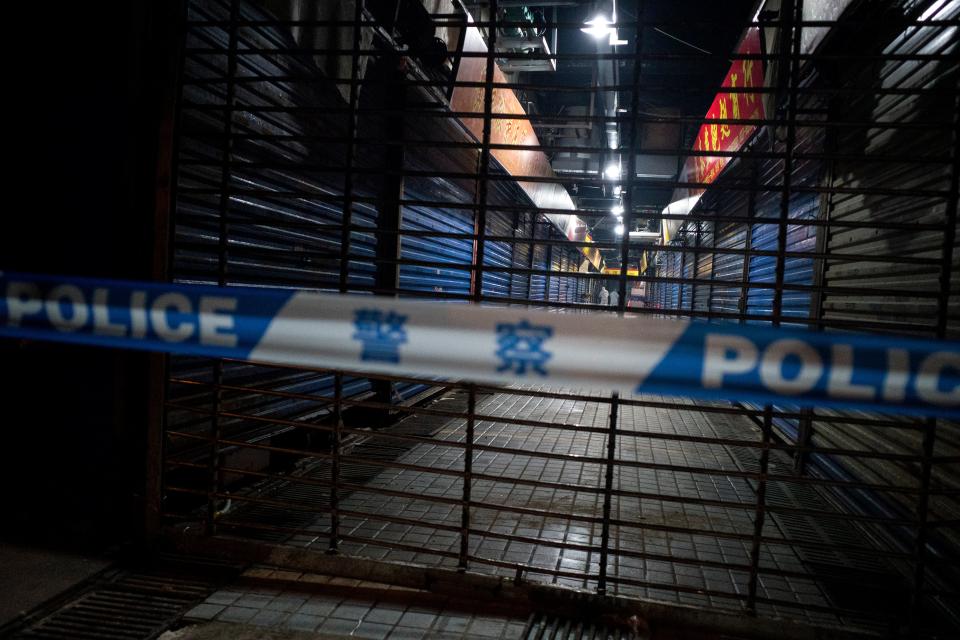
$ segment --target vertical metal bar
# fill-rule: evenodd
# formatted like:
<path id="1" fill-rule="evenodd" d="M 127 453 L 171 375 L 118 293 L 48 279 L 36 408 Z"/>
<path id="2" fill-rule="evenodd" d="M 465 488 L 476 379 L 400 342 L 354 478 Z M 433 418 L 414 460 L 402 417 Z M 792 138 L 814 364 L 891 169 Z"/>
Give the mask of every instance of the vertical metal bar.
<path id="1" fill-rule="evenodd" d="M 928 554 L 927 548 L 929 508 L 929 497 L 938 424 L 936 419 L 931 418 L 926 421 L 922 449 L 921 471 L 919 480 L 920 490 L 917 502 L 917 527 L 913 550 L 915 561 L 913 577 L 913 588 L 910 606 L 910 625 L 915 633 L 919 632 L 923 599 L 922 591 L 925 584 Z M 940 290 L 938 300 L 936 335 L 941 339 L 946 337 L 949 308 L 954 248 L 960 191 L 960 95 L 955 95 L 952 149 L 952 165 L 948 200 L 945 215 L 945 224 L 941 251 Z"/>
<path id="2" fill-rule="evenodd" d="M 606 594 L 607 568 L 609 551 L 610 525 L 614 471 L 616 459 L 617 426 L 619 402 L 619 392 L 613 392 L 611 400 L 608 438 L 607 443 L 607 455 L 605 467 L 605 477 L 601 539 L 601 544 L 597 593 Z"/>
<path id="3" fill-rule="evenodd" d="M 687 255 L 686 251 L 680 252 L 679 278 L 682 280 L 685 270 Z M 681 310 L 683 306 L 684 292 L 684 286 L 682 282 L 677 284 L 678 290 L 677 310 Z M 664 306 L 666 306 L 666 293 L 668 285 L 664 286 Z M 686 248 L 686 235 L 684 232 L 683 237 L 683 247 Z"/>
<path id="4" fill-rule="evenodd" d="M 464 455 L 463 499 L 461 518 L 461 533 L 459 559 L 458 567 L 463 570 L 468 569 L 469 553 L 469 535 L 471 507 L 473 448 L 474 442 L 476 407 L 476 388 L 472 384 L 468 386 L 468 398 L 466 432 L 466 444 Z"/>
<path id="5" fill-rule="evenodd" d="M 498 24 L 498 0 L 489 0 L 490 24 L 487 34 L 487 49 L 484 87 L 483 128 L 478 173 L 477 205 L 474 229 L 476 241 L 475 259 L 473 264 L 475 277 L 472 298 L 476 303 L 482 298 L 483 286 L 483 268 L 485 256 L 485 241 L 488 190 L 488 180 L 491 152 L 490 148 L 492 132 L 492 108 L 494 93 L 493 85 L 496 66 L 495 62 Z"/>
<path id="6" fill-rule="evenodd" d="M 694 319 L 697 305 L 696 295 L 697 289 L 696 280 L 698 276 L 699 263 L 701 239 L 701 222 L 697 221 L 693 223 L 695 225 L 694 246 L 692 257 L 691 279 L 695 281 L 691 285 L 690 304 L 692 313 L 690 317 Z M 681 278 L 684 276 L 681 273 Z"/>
<path id="7" fill-rule="evenodd" d="M 405 72 L 397 68 L 398 58 L 384 56 L 377 60 L 375 69 L 368 70 L 368 76 L 374 74 L 373 83 L 381 82 L 382 98 L 392 100 L 397 112 L 387 114 L 377 121 L 377 134 L 382 143 L 382 163 L 383 173 L 379 184 L 376 203 L 377 215 L 377 229 L 375 233 L 376 283 L 377 294 L 396 295 L 399 284 L 399 268 L 402 216 L 402 203 L 404 189 L 405 139 L 406 119 L 402 111 L 407 105 Z M 383 401 L 390 402 L 388 395 Z"/>
<path id="8" fill-rule="evenodd" d="M 836 159 L 830 159 L 819 177 L 819 186 L 826 187 L 828 191 L 821 195 L 817 215 L 819 220 L 826 224 L 816 227 L 817 232 L 815 251 L 817 255 L 826 255 L 828 251 L 830 231 L 830 222 L 834 205 L 834 194 L 830 188 L 833 182 Z M 801 408 L 801 415 L 798 426 L 797 449 L 794 454 L 794 474 L 800 475 L 804 474 L 809 457 L 809 448 L 815 432 L 814 418 L 816 412 L 811 408 Z M 822 292 L 825 282 L 827 265 L 825 259 L 813 258 L 812 290 L 809 317 L 817 322 L 813 326 L 817 331 L 823 331 L 824 296 Z M 825 133 L 824 150 L 831 154 L 836 153 L 836 131 L 830 127 Z"/>
<path id="9" fill-rule="evenodd" d="M 747 311 L 749 299 L 749 290 L 747 286 L 750 273 L 750 254 L 752 250 L 752 233 L 753 225 L 747 222 L 744 243 L 744 252 L 741 276 L 741 286 L 738 304 L 738 312 L 739 316 L 738 323 L 743 324 Z M 748 210 L 747 214 L 750 219 L 754 218 L 756 213 L 756 194 L 758 174 L 758 164 L 755 160 L 751 165 L 750 175 L 751 187 L 748 196 Z"/>
<path id="10" fill-rule="evenodd" d="M 163 102 L 163 115 L 159 126 L 156 178 L 157 189 L 154 200 L 155 232 L 152 277 L 157 282 L 169 281 L 171 247 L 170 240 L 173 236 L 173 216 L 178 178 L 179 138 L 179 106 L 182 98 L 184 49 L 186 44 L 187 2 L 177 2 L 170 5 L 161 15 L 161 34 L 158 41 L 169 46 L 163 54 L 164 61 L 161 94 Z M 168 356 L 160 354 L 148 354 L 147 359 L 148 374 L 147 424 L 144 499 L 143 541 L 150 544 L 160 532 L 162 511 L 165 417 L 164 405 L 167 389 Z"/>
<path id="11" fill-rule="evenodd" d="M 532 271 L 534 269 L 535 259 L 535 254 L 537 246 L 535 243 L 530 243 L 527 265 L 528 270 Z M 528 300 L 532 300 L 532 287 L 533 275 L 528 273 L 527 280 L 527 287 L 526 296 Z M 536 214 L 531 214 L 531 229 L 530 239 L 536 239 L 536 230 L 537 226 L 536 219 Z"/>
<path id="12" fill-rule="evenodd" d="M 235 81 L 237 62 L 239 7 L 239 0 L 231 0 L 227 58 L 223 135 L 221 154 L 221 171 L 218 219 L 218 286 L 226 287 L 228 270 L 229 234 L 228 218 L 230 203 L 230 186 L 232 179 L 231 163 L 232 159 L 234 106 L 236 85 Z M 211 445 L 205 532 L 210 536 L 216 533 L 216 500 L 220 490 L 220 450 L 221 428 L 219 415 L 222 401 L 223 361 L 217 358 L 214 363 L 212 372 L 213 384 L 213 394 L 211 412 Z"/>
<path id="13" fill-rule="evenodd" d="M 376 199 L 377 227 L 374 233 L 375 243 L 375 294 L 396 296 L 399 287 L 401 246 L 402 204 L 404 189 L 404 168 L 406 157 L 407 120 L 405 110 L 408 104 L 406 66 L 401 55 L 389 51 L 367 65 L 358 107 L 362 113 L 367 108 L 378 108 L 388 101 L 392 108 L 386 113 L 369 115 L 358 123 L 359 139 L 368 139 L 372 133 L 376 146 L 380 171 L 376 179 Z M 394 383 L 386 379 L 377 379 L 370 382 L 376 401 L 383 405 L 374 411 L 376 428 L 385 428 L 391 421 L 390 405 L 393 401 Z"/>
<path id="14" fill-rule="evenodd" d="M 513 224 L 511 232 L 511 235 L 514 240 L 510 246 L 510 265 L 512 269 L 520 266 L 517 260 L 517 244 L 515 240 L 517 236 L 517 230 L 519 222 L 518 217 L 518 213 L 514 211 L 513 220 Z M 513 273 L 507 273 L 506 275 L 508 279 L 508 290 L 507 297 L 512 299 L 514 290 L 514 280 L 517 276 Z"/>
<path id="15" fill-rule="evenodd" d="M 569 278 L 562 276 L 558 282 L 558 302 L 567 302 L 569 299 Z M 560 273 L 567 273 L 569 269 L 569 256 L 567 252 L 561 249 L 561 252 L 559 266 Z M 562 295 L 564 299 L 561 299 L 560 285 L 563 287 Z"/>
<path id="16" fill-rule="evenodd" d="M 798 423 L 797 448 L 794 454 L 793 466 L 793 470 L 796 475 L 802 475 L 805 471 L 809 456 L 808 449 L 813 439 L 815 428 L 813 422 L 813 410 L 804 406 L 800 411 L 801 416 Z"/>
<path id="17" fill-rule="evenodd" d="M 762 446 L 760 454 L 758 483 L 756 493 L 756 504 L 754 516 L 754 527 L 750 555 L 750 570 L 748 582 L 748 597 L 746 605 L 748 612 L 756 613 L 756 602 L 758 586 L 759 561 L 761 548 L 761 541 L 765 518 L 765 498 L 769 465 L 769 457 L 772 429 L 772 406 L 767 405 L 764 409 L 762 425 Z"/>
<path id="18" fill-rule="evenodd" d="M 334 400 L 333 427 L 331 447 L 332 462 L 331 467 L 330 492 L 330 508 L 331 520 L 328 553 L 337 553 L 338 549 L 340 526 L 339 503 L 339 483 L 341 471 L 341 440 L 343 423 L 342 414 L 343 384 L 343 375 L 342 371 L 335 371 L 334 376 Z"/>
<path id="19" fill-rule="evenodd" d="M 778 72 L 782 79 L 781 84 L 785 90 L 787 101 L 787 127 L 782 177 L 782 184 L 778 222 L 777 251 L 775 267 L 775 284 L 772 313 L 772 323 L 775 328 L 780 325 L 782 314 L 783 290 L 785 271 L 785 259 L 792 180 L 794 149 L 796 138 L 797 90 L 799 79 L 800 33 L 794 33 L 794 27 L 802 10 L 802 0 L 787 0 L 782 6 L 788 10 L 789 15 L 782 20 L 781 66 Z"/>
<path id="20" fill-rule="evenodd" d="M 344 201 L 341 219 L 342 223 L 339 268 L 339 292 L 347 293 L 349 282 L 349 264 L 353 203 L 353 170 L 356 152 L 357 109 L 359 89 L 359 54 L 361 39 L 361 28 L 363 5 L 362 0 L 355 0 L 355 7 L 351 59 L 351 81 L 349 95 L 349 111 L 347 115 L 347 145 L 346 170 L 344 178 Z"/>
<path id="21" fill-rule="evenodd" d="M 782 186 L 778 224 L 777 254 L 775 269 L 775 283 L 772 324 L 776 327 L 781 324 L 785 261 L 794 147 L 796 138 L 797 93 L 801 36 L 799 22 L 802 16 L 802 0 L 787 0 L 781 5 L 780 64 L 778 72 L 779 95 L 787 95 L 787 130 L 782 179 Z M 760 453 L 759 472 L 748 585 L 747 610 L 752 613 L 756 612 L 761 540 L 765 517 L 765 498 L 769 465 L 769 450 L 772 433 L 772 405 L 767 405 L 764 409 L 762 428 L 762 447 Z"/>
<path id="22" fill-rule="evenodd" d="M 829 191 L 822 195 L 821 205 L 818 211 L 818 219 L 825 224 L 816 228 L 817 235 L 815 248 L 815 252 L 820 255 L 826 255 L 829 249 L 830 225 L 834 207 L 834 192 L 830 189 L 833 184 L 835 168 L 835 160 L 831 160 L 826 168 L 820 181 L 821 186 L 826 187 Z M 827 265 L 825 259 L 814 258 L 813 290 L 811 297 L 811 306 L 810 313 L 811 319 L 816 320 L 815 329 L 821 332 L 824 328 L 823 318 L 824 304 L 824 296 L 821 289 L 825 286 Z M 825 145 L 828 153 L 836 153 L 834 140 L 836 133 L 832 128 L 827 130 Z"/>
<path id="23" fill-rule="evenodd" d="M 622 316 L 627 306 L 627 274 L 629 259 L 629 234 L 632 227 L 633 203 L 633 185 L 635 180 L 638 137 L 637 119 L 640 112 L 639 94 L 642 65 L 640 57 L 642 53 L 643 35 L 643 0 L 638 0 L 636 5 L 635 46 L 635 54 L 632 75 L 629 138 L 627 146 L 627 178 L 623 188 L 623 220 L 624 230 L 619 249 L 621 262 L 618 283 L 619 298 L 617 311 Z"/>
<path id="24" fill-rule="evenodd" d="M 716 265 L 716 255 L 715 251 L 716 247 L 718 231 L 716 222 L 708 222 L 704 224 L 712 227 L 711 235 L 710 268 L 710 273 L 709 277 L 710 281 L 706 307 L 706 316 L 709 320 L 711 316 L 714 291 L 714 284 Z"/>
<path id="25" fill-rule="evenodd" d="M 220 440 L 222 435 L 219 417 L 221 407 L 222 395 L 223 363 L 219 358 L 213 365 L 213 393 L 210 430 L 211 445 L 210 460 L 208 472 L 208 493 L 206 511 L 205 534 L 210 535 L 216 534 L 216 502 L 220 489 Z"/>
<path id="26" fill-rule="evenodd" d="M 550 290 L 552 277 L 553 251 L 553 243 L 547 245 L 546 250 L 546 264 L 545 262 L 546 269 L 545 284 L 544 301 L 550 301 Z M 552 232 L 548 229 L 548 237 Z"/>
<path id="27" fill-rule="evenodd" d="M 229 227 L 227 219 L 230 203 L 230 184 L 232 180 L 232 159 L 234 106 L 236 85 L 235 81 L 237 61 L 239 8 L 239 0 L 231 0 L 225 91 L 224 122 L 222 131 L 221 164 L 221 176 L 219 188 L 218 219 L 218 286 L 226 286 L 227 264 L 229 247 L 228 240 Z"/>

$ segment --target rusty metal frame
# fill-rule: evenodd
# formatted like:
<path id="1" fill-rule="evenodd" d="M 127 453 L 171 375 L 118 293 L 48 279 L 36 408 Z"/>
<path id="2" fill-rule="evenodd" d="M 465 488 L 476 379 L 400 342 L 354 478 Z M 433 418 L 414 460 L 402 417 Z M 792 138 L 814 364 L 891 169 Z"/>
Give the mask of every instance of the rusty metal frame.
<path id="1" fill-rule="evenodd" d="M 270 369 L 245 377 L 232 374 L 246 364 L 226 359 L 183 371 L 168 365 L 157 428 L 163 451 L 152 450 L 158 492 L 150 504 L 177 544 L 352 576 L 387 576 L 401 584 L 435 580 L 558 595 L 561 582 L 577 582 L 600 602 L 643 591 L 703 597 L 699 610 L 630 602 L 691 623 L 703 620 L 748 634 L 781 629 L 769 616 L 835 616 L 852 633 L 899 626 L 914 635 L 930 632 L 925 617 L 934 601 L 960 603 L 956 589 L 930 578 L 938 570 L 960 571 L 960 562 L 940 555 L 933 567 L 934 545 L 956 534 L 957 519 L 935 505 L 960 499 L 960 487 L 942 483 L 937 471 L 960 463 L 960 453 L 940 448 L 944 424 L 865 414 L 810 414 L 808 410 L 548 390 L 321 369 Z M 794 28 L 836 24 L 802 20 L 802 2 L 786 2 L 784 15 L 761 25 L 781 31 L 779 48 L 751 58 L 779 66 L 776 86 L 753 89 L 779 107 L 762 120 L 725 119 L 717 123 L 757 125 L 770 139 L 782 132 L 783 148 L 698 153 L 683 147 L 649 152 L 652 156 L 730 156 L 750 172 L 711 185 L 673 179 L 670 185 L 747 196 L 747 214 L 696 210 L 684 216 L 643 209 L 636 190 L 663 184 L 635 175 L 640 127 L 665 122 L 698 128 L 706 118 L 687 114 L 668 118 L 641 113 L 639 93 L 712 91 L 718 88 L 664 87 L 647 81 L 638 62 L 690 59 L 640 51 L 599 55 L 550 54 L 557 61 L 634 62 L 631 82 L 597 89 L 631 91 L 630 113 L 581 118 L 593 125 L 617 124 L 625 134 L 627 177 L 623 180 L 625 228 L 635 219 L 684 222 L 694 241 L 655 247 L 662 254 L 681 252 L 679 278 L 651 271 L 634 277 L 627 272 L 641 251 L 625 237 L 590 243 L 566 238 L 542 217 L 568 211 L 537 207 L 511 189 L 519 182 L 596 186 L 608 182 L 601 176 L 507 175 L 493 152 L 577 152 L 600 158 L 612 151 L 591 141 L 585 146 L 494 144 L 492 130 L 507 120 L 558 125 L 559 116 L 497 113 L 496 95 L 505 90 L 584 91 L 523 78 L 495 83 L 496 61 L 518 56 L 496 50 L 497 2 L 491 2 L 487 53 L 459 52 L 456 60 L 483 57 L 487 80 L 468 84 L 431 76 L 412 62 L 405 86 L 431 100 L 360 108 L 361 64 L 396 44 L 388 40 L 363 48 L 361 31 L 378 27 L 359 2 L 353 21 L 297 21 L 250 18 L 243 0 L 228 0 L 229 11 L 219 17 L 187 19 L 187 30 L 208 35 L 184 45 L 183 57 L 204 67 L 206 75 L 183 73 L 178 88 L 226 95 L 222 103 L 179 100 L 177 117 L 221 122 L 220 130 L 178 131 L 176 136 L 223 150 L 219 157 L 180 154 L 172 160 L 179 173 L 220 169 L 219 182 L 186 181 L 172 185 L 176 202 L 216 201 L 213 284 L 230 286 L 237 257 L 267 266 L 285 250 L 268 244 L 245 248 L 232 237 L 255 232 L 323 236 L 325 243 L 296 252 L 304 264 L 335 264 L 304 286 L 356 294 L 380 294 L 553 308 L 558 311 L 605 310 L 597 304 L 551 298 L 552 283 L 574 292 L 600 284 L 617 286 L 620 314 L 738 322 L 789 323 L 821 330 L 871 330 L 956 337 L 958 329 L 951 315 L 960 138 L 956 107 L 952 120 L 873 121 L 858 117 L 810 118 L 800 106 L 801 97 L 828 94 L 841 98 L 863 95 L 958 102 L 960 89 L 805 85 L 800 78 L 811 63 L 955 62 L 955 52 L 833 55 L 804 53 Z M 850 295 L 853 288 L 824 282 L 826 262 L 939 270 L 939 288 L 908 291 L 910 300 L 937 305 L 936 318 L 920 308 L 893 321 L 825 316 L 821 309 L 825 296 Z M 402 212 L 421 207 L 471 216 L 467 230 L 374 228 L 360 214 L 384 204 L 384 196 L 364 190 L 365 182 L 384 177 L 461 184 L 464 197 L 402 194 L 394 204 Z M 945 210 L 943 222 L 791 217 L 791 198 L 801 194 L 819 198 L 874 196 L 934 201 Z M 325 77 L 324 82 L 349 94 L 334 106 L 272 101 L 252 92 L 262 85 L 280 93 L 318 78 L 299 72 L 237 70 L 246 59 L 323 56 L 350 58 L 350 77 Z M 949 134 L 949 153 L 882 153 L 796 150 L 796 140 L 811 128 L 832 136 L 867 130 Z M 948 185 L 839 185 L 831 178 L 813 185 L 793 183 L 794 169 L 803 162 L 842 162 L 888 167 L 904 164 L 951 172 Z M 764 593 L 763 582 L 775 579 L 907 594 L 910 613 L 858 609 L 834 597 L 817 604 Z M 839 231 L 943 233 L 937 255 L 873 254 L 831 249 L 825 234 Z M 735 530 L 651 522 L 617 515 L 621 499 L 737 513 L 750 523 Z M 620 486 L 625 469 L 750 486 L 749 499 L 717 498 Z M 483 471 L 476 462 L 484 455 L 521 456 L 547 463 L 593 465 L 597 482 L 569 482 Z M 604 412 L 604 426 L 485 411 L 482 399 L 491 395 L 534 402 L 567 401 Z M 492 444 L 482 434 L 491 424 L 604 441 L 603 451 L 584 454 Z M 486 483 L 587 495 L 598 501 L 592 513 L 492 502 L 477 490 Z M 717 559 L 618 544 L 628 533 L 698 537 L 749 549 L 743 560 Z M 473 547 L 482 538 L 585 554 L 593 570 L 539 565 L 477 554 Z M 624 445 L 644 439 L 675 450 L 741 451 L 749 462 L 735 468 L 625 458 Z M 471 281 L 465 292 L 439 292 L 364 282 L 353 275 L 385 269 L 439 269 Z M 293 27 L 352 27 L 351 49 L 258 44 L 245 39 L 255 32 Z M 365 235 L 403 242 L 427 241 L 470 244 L 469 259 L 453 260 L 364 253 L 359 239 Z M 744 576 L 741 589 L 702 587 L 631 573 L 621 559 Z M 431 474 L 458 483 L 456 495 L 431 495 L 394 487 L 375 487 L 347 473 L 357 465 L 382 472 Z M 478 511 L 575 523 L 591 531 L 586 541 L 491 529 Z M 463 166 L 375 168 L 364 163 L 363 146 L 401 143 L 406 154 L 462 154 Z M 785 569 L 766 560 L 774 548 L 798 554 L 833 553 L 874 568 L 823 577 L 814 570 Z M 811 421 L 839 428 L 868 430 L 878 438 L 907 429 L 920 434 L 917 450 L 879 449 L 864 442 L 821 443 Z M 631 411 L 742 424 L 736 435 L 636 428 L 625 422 Z M 387 141 L 360 136 L 359 119 L 391 115 L 429 122 L 438 135 Z M 823 474 L 809 461 L 817 456 L 849 459 L 875 470 L 887 464 L 916 469 L 915 482 Z M 448 546 L 379 539 L 344 525 L 352 519 L 409 527 L 426 526 L 457 540 Z M 234 145 L 338 146 L 347 151 L 323 165 L 281 155 L 264 159 L 232 157 Z M 388 501 L 417 501 L 451 509 L 452 519 L 436 522 L 352 507 L 349 497 L 363 494 Z M 860 532 L 909 530 L 910 548 L 885 543 L 881 537 L 815 539 L 780 524 L 793 518 Z M 463 457 L 453 465 L 377 457 L 357 448 L 360 441 L 391 447 L 436 447 Z M 426 556 L 452 569 L 408 568 L 350 556 L 359 544 Z M 272 203 L 307 202 L 340 215 L 327 221 L 243 209 L 232 204 L 243 199 Z M 295 120 L 345 117 L 345 130 L 292 131 L 249 124 L 279 116 Z M 699 257 L 742 256 L 741 274 L 730 279 L 697 276 Z M 627 306 L 631 281 L 647 283 L 651 300 L 670 301 L 660 287 L 679 285 L 678 308 Z M 430 389 L 430 395 L 403 401 L 350 389 L 355 381 Z M 910 513 L 857 510 L 837 499 L 838 494 L 880 497 L 913 506 Z M 579 272 L 583 247 L 596 246 L 620 258 L 616 273 Z M 450 90 L 458 86 L 482 89 L 482 111 L 458 114 L 449 108 Z M 746 225 L 744 248 L 718 247 L 718 222 Z M 458 427 L 459 440 L 398 428 L 427 419 Z M 238 185 L 233 176 L 294 174 L 304 181 L 276 186 Z M 171 255 L 209 250 L 207 237 L 171 234 Z M 323 544 L 295 552 L 281 543 L 257 543 L 254 534 L 285 540 L 307 531 Z M 787 263 L 809 258 L 820 272 L 809 283 L 788 282 Z M 810 295 L 817 308 L 801 319 L 784 313 L 785 294 Z M 543 277 L 547 299 L 528 300 L 513 279 Z M 812 230 L 820 238 L 812 251 L 792 251 L 790 229 Z M 256 506 L 303 515 L 295 524 L 248 516 Z M 867 301 L 906 294 L 894 286 L 879 284 L 856 288 Z M 713 290 L 739 289 L 735 313 L 716 310 Z M 183 204 L 172 213 L 175 225 L 202 224 L 206 214 Z M 640 44 L 656 22 L 641 15 L 622 26 Z M 751 279 L 751 260 L 773 260 L 773 281 Z M 776 249 L 757 248 L 751 230 L 776 228 Z M 903 28 L 950 29 L 960 22 L 904 19 Z M 272 375 L 304 376 L 317 384 L 307 390 L 274 382 Z M 778 436 L 775 425 L 788 419 L 802 425 L 795 442 Z M 759 180 L 758 164 L 781 163 L 780 182 Z M 312 499 L 292 499 L 266 489 L 280 485 L 302 488 Z M 462 134 L 464 116 L 484 121 L 479 140 Z M 749 295 L 772 294 L 769 312 L 750 311 Z M 896 567 L 899 587 L 876 583 L 881 567 Z M 485 292 L 484 284 L 498 277 L 510 281 L 504 296 Z M 776 497 L 783 488 L 821 500 L 789 503 Z M 576 213 L 590 224 L 609 216 L 608 210 L 586 208 Z M 509 265 L 492 263 L 493 243 L 509 247 Z M 776 213 L 758 211 L 761 196 L 780 197 Z M 326 470 L 318 475 L 290 472 L 288 461 Z M 462 16 L 438 16 L 435 23 L 463 26 Z M 696 306 L 696 289 L 712 291 L 703 310 Z M 514 220 L 509 233 L 494 231 L 500 216 Z M 272 403 L 297 405 L 296 413 L 272 412 Z M 717 601 L 749 616 L 724 617 Z M 363 419 L 373 413 L 387 419 L 372 429 Z M 157 276 L 191 279 L 173 267 Z M 713 226 L 713 242 L 701 242 L 704 225 Z M 216 507 L 228 501 L 240 505 L 223 514 Z M 800 638 L 810 627 L 788 627 Z M 692 253 L 692 278 L 683 275 Z"/>

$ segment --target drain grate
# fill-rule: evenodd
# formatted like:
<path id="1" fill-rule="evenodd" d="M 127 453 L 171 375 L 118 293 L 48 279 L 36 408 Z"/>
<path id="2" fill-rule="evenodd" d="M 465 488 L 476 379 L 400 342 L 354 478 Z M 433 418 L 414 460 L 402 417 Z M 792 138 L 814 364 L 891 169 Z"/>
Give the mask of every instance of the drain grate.
<path id="1" fill-rule="evenodd" d="M 159 556 L 151 568 L 131 571 L 117 570 L 95 580 L 71 600 L 46 615 L 26 621 L 19 632 L 12 633 L 12 638 L 36 640 L 149 640 L 157 637 L 189 609 L 206 598 L 228 579 L 238 574 L 241 566 L 199 559 L 188 559 L 177 556 Z"/>
<path id="2" fill-rule="evenodd" d="M 622 620 L 602 618 L 595 620 L 578 620 L 539 612 L 535 612 L 530 615 L 520 640 L 637 640 L 644 636 L 641 629 L 637 628 L 638 622 L 627 618 Z"/>

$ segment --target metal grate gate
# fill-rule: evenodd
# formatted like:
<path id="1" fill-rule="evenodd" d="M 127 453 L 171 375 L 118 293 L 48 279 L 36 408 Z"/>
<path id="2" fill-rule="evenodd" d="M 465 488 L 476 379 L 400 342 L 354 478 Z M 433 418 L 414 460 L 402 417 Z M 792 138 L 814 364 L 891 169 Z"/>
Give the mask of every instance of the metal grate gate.
<path id="1" fill-rule="evenodd" d="M 176 122 L 168 278 L 179 282 L 281 287 L 620 313 L 640 321 L 650 316 L 958 338 L 956 230 L 960 150 L 959 1 L 943 0 L 846 3 L 833 15 L 819 2 L 767 2 L 697 18 L 666 2 L 622 3 L 617 32 L 628 44 L 565 51 L 584 25 L 575 9 L 544 11 L 534 29 L 510 2 L 333 2 L 190 0 L 185 4 Z M 936 636 L 960 628 L 960 501 L 960 442 L 954 422 L 795 406 L 689 402 L 672 398 L 582 395 L 577 389 L 495 388 L 457 381 L 398 378 L 175 357 L 167 365 L 160 505 L 169 531 L 297 546 L 389 562 L 456 568 L 609 594 L 868 631 Z M 735 35 L 756 31 L 761 53 L 733 53 L 732 60 L 762 66 L 762 86 L 724 85 L 728 99 L 763 104 L 759 118 L 703 117 L 732 56 L 665 46 L 658 35 L 699 21 Z M 711 126 L 746 132 L 742 145 L 728 151 L 699 142 Z M 682 167 L 720 158 L 720 171 L 708 180 Z M 670 192 L 696 194 L 685 212 L 663 207 Z M 417 21 L 428 23 L 445 47 L 416 36 Z M 600 287 L 618 292 L 617 308 L 601 307 Z M 624 233 L 614 233 L 610 203 L 620 203 Z M 690 65 L 720 70 L 707 83 Z M 557 82 L 551 73 L 568 73 L 584 82 Z"/>

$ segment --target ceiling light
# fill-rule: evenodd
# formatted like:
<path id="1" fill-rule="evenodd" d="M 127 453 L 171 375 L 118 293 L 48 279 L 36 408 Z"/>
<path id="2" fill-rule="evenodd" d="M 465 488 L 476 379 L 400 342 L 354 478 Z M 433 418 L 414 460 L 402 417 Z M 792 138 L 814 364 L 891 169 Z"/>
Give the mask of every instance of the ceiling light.
<path id="1" fill-rule="evenodd" d="M 615 231 L 616 235 L 623 235 L 625 230 L 624 225 L 620 224 L 615 227 Z"/>
<path id="2" fill-rule="evenodd" d="M 609 36 L 614 30 L 611 26 L 613 23 L 603 16 L 598 14 L 591 20 L 586 21 L 585 24 L 589 26 L 581 29 L 581 31 L 590 35 L 597 39 Z"/>
<path id="3" fill-rule="evenodd" d="M 618 205 L 613 206 L 611 210 L 611 213 L 618 216 L 622 215 L 624 211 L 624 207 L 623 206 L 618 204 Z"/>
<path id="4" fill-rule="evenodd" d="M 604 169 L 604 174 L 608 179 L 612 180 L 620 178 L 621 170 L 619 164 L 615 163 L 611 163 Z"/>
<path id="5" fill-rule="evenodd" d="M 627 41 L 619 39 L 615 24 L 616 20 L 609 20 L 604 16 L 598 14 L 591 20 L 584 22 L 587 27 L 581 28 L 581 31 L 590 35 L 599 40 L 606 37 L 610 46 L 627 44 Z"/>

